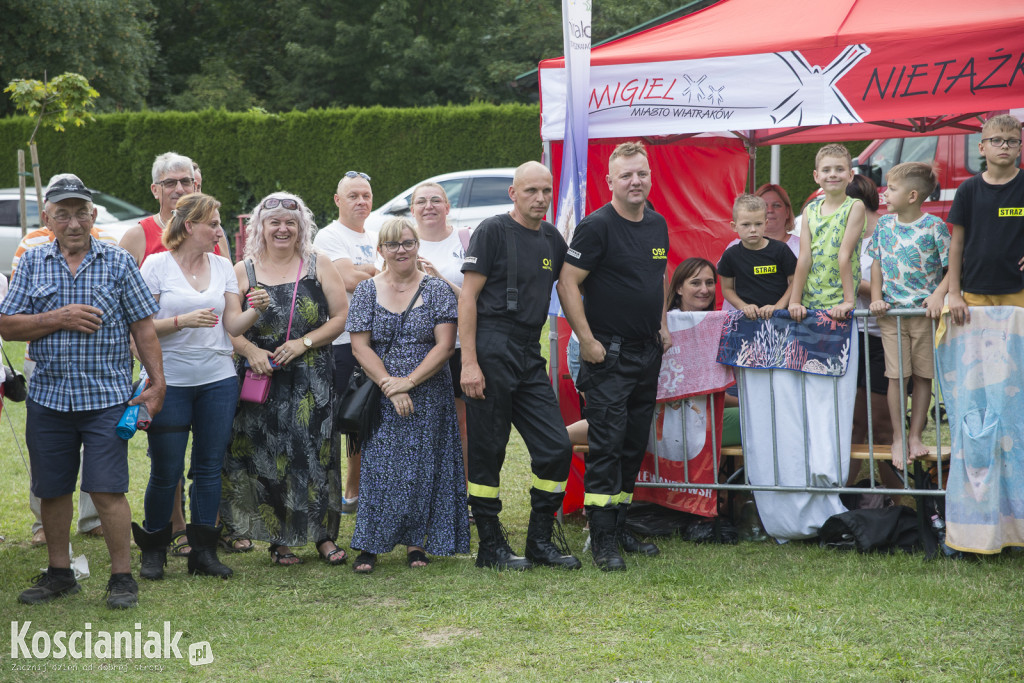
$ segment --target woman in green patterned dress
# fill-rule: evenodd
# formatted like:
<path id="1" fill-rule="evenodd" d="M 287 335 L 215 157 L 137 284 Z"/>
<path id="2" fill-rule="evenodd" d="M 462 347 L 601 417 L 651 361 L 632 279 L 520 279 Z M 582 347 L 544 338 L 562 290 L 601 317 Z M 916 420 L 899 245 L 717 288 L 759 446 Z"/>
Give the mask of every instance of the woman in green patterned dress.
<path id="1" fill-rule="evenodd" d="M 241 401 L 233 423 L 231 447 L 225 459 L 221 513 L 226 524 L 240 536 L 269 542 L 272 562 L 291 566 L 302 561 L 290 549 L 314 541 L 321 559 L 333 565 L 344 563 L 347 554 L 336 545 L 341 507 L 340 461 L 330 448 L 333 408 L 332 393 L 333 357 L 329 346 L 344 328 L 348 305 L 342 279 L 329 259 L 312 251 L 312 214 L 298 196 L 278 191 L 261 201 L 247 223 L 245 260 L 235 266 L 242 297 L 252 290 L 264 290 L 272 303 L 244 336 L 233 339 L 235 351 L 254 372 L 271 376 L 269 395 L 264 404 Z"/>

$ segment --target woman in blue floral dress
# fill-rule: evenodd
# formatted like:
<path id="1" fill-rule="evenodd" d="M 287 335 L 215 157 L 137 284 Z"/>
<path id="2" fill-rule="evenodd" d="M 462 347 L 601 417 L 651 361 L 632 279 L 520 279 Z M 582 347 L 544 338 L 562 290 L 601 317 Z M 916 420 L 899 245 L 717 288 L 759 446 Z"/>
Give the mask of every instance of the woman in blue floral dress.
<path id="1" fill-rule="evenodd" d="M 363 436 L 360 501 L 351 547 L 362 551 L 353 565 L 357 573 L 372 573 L 377 554 L 389 552 L 397 545 L 407 545 L 407 563 L 414 568 L 427 565 L 427 554 L 446 555 L 469 552 L 469 530 L 464 471 L 450 373 L 446 362 L 453 352 L 458 304 L 450 287 L 443 280 L 425 275 L 418 267 L 418 237 L 412 221 L 395 218 L 384 225 L 379 235 L 378 250 L 386 263 L 382 273 L 357 285 L 351 301 L 347 326 L 351 335 L 354 355 L 368 376 L 381 387 L 379 426 L 371 434 Z M 415 303 L 403 320 L 403 314 L 415 296 Z"/>

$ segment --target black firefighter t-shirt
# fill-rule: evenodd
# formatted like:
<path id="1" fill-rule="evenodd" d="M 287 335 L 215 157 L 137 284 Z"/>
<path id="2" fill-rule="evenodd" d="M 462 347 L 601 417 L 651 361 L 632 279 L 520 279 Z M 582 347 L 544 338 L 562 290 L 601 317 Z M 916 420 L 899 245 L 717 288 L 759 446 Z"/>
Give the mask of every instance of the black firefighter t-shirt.
<path id="1" fill-rule="evenodd" d="M 531 230 L 518 223 L 508 214 L 501 214 L 485 220 L 473 231 L 462 267 L 463 272 L 476 272 L 485 275 L 487 279 L 477 301 L 478 317 L 511 317 L 515 322 L 532 327 L 542 327 L 547 318 L 552 287 L 562 267 L 567 246 L 559 231 L 549 222 L 542 222 L 539 230 Z M 518 301 L 518 312 L 511 315 L 507 312 L 508 239 L 512 239 L 516 253 Z"/>
<path id="2" fill-rule="evenodd" d="M 587 320 L 595 336 L 606 340 L 615 335 L 626 339 L 647 339 L 657 336 L 660 328 L 664 298 L 663 283 L 669 249 L 668 229 L 664 217 L 648 208 L 639 222 L 630 221 L 620 216 L 610 203 L 583 218 L 577 226 L 565 259 L 566 263 L 590 272 L 584 282 L 584 309 Z"/>

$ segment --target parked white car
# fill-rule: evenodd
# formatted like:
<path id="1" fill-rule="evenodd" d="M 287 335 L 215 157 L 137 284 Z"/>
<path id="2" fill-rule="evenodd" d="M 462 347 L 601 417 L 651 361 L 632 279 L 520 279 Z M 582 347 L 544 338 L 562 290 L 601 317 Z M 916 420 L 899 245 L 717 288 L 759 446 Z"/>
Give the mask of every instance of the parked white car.
<path id="1" fill-rule="evenodd" d="M 457 172 L 438 175 L 421 182 L 435 182 L 444 188 L 451 205 L 449 221 L 456 229 L 467 228 L 473 229 L 484 219 L 511 210 L 512 203 L 508 195 L 515 168 L 493 168 Z M 387 218 L 397 216 L 410 216 L 409 200 L 415 187 L 422 183 L 418 183 L 383 204 L 368 216 L 365 227 L 375 231 L 379 230 Z"/>
<path id="2" fill-rule="evenodd" d="M 97 218 L 95 226 L 111 234 L 119 240 L 128 229 L 138 224 L 141 219 L 150 215 L 151 213 L 115 197 L 98 191 L 93 191 L 94 203 L 97 209 Z M 14 254 L 22 238 L 19 210 L 19 188 L 0 189 L 0 272 L 9 277 Z M 28 232 L 39 228 L 38 204 L 34 190 L 29 190 L 26 196 Z"/>

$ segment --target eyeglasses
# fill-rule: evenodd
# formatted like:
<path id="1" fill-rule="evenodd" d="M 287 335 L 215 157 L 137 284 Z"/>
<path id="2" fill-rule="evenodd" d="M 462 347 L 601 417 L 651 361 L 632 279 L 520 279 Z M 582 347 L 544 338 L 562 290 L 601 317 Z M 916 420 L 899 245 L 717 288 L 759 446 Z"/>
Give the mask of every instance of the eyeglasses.
<path id="1" fill-rule="evenodd" d="M 93 218 L 91 211 L 83 210 L 73 214 L 65 212 L 58 212 L 52 215 L 51 214 L 51 219 L 59 225 L 68 225 L 73 217 L 81 224 L 92 222 Z"/>
<path id="2" fill-rule="evenodd" d="M 400 247 L 408 251 L 410 251 L 418 245 L 418 240 L 410 239 L 401 242 L 391 241 L 383 242 L 382 245 L 387 251 L 392 253 L 397 252 Z"/>
<path id="3" fill-rule="evenodd" d="M 414 206 L 425 206 L 428 202 L 432 205 L 439 206 L 444 204 L 444 199 L 439 196 L 433 196 L 429 198 L 421 197 L 415 200 L 413 203 Z"/>
<path id="4" fill-rule="evenodd" d="M 182 186 L 184 190 L 193 187 L 195 180 L 191 177 L 184 177 L 186 178 L 170 179 L 166 179 L 158 182 L 157 184 L 162 185 L 165 189 L 172 190 L 176 187 L 179 182 Z"/>
<path id="5" fill-rule="evenodd" d="M 980 142 L 989 142 L 993 147 L 1000 148 L 1004 146 L 1004 145 L 1011 149 L 1014 149 L 1020 147 L 1022 142 L 1021 138 L 1009 138 L 1009 139 L 997 137 L 983 138 Z"/>
<path id="6" fill-rule="evenodd" d="M 351 171 L 347 171 L 343 176 L 349 178 L 354 178 L 359 177 L 364 179 L 369 182 L 371 181 L 371 177 L 365 173 L 361 172 Z"/>
<path id="7" fill-rule="evenodd" d="M 273 209 L 279 207 L 279 206 L 287 210 L 298 210 L 298 203 L 296 200 L 288 198 L 279 198 L 273 197 L 265 200 L 262 205 L 262 208 L 267 209 Z"/>

